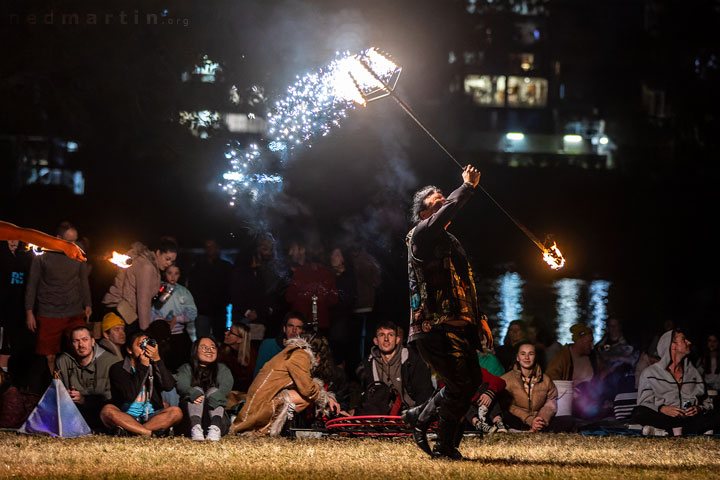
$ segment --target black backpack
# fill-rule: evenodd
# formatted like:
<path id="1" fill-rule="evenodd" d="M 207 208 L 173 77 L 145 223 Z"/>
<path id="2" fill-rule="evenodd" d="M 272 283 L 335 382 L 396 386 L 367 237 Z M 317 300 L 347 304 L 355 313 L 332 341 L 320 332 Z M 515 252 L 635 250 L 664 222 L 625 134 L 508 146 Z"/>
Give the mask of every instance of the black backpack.
<path id="1" fill-rule="evenodd" d="M 376 415 L 389 415 L 398 398 L 398 394 L 395 390 L 384 383 L 377 381 L 371 385 L 361 394 L 360 405 L 356 410 L 355 415 L 359 416 Z"/>

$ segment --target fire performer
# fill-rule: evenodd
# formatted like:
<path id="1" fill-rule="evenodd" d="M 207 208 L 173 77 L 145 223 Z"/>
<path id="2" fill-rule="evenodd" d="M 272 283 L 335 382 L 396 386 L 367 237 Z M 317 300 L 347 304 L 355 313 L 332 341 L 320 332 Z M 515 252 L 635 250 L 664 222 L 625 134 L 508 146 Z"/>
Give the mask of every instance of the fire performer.
<path id="1" fill-rule="evenodd" d="M 411 315 L 408 341 L 415 344 L 422 358 L 438 376 L 444 387 L 426 402 L 407 411 L 402 417 L 413 429 L 413 436 L 417 445 L 425 452 L 436 458 L 462 459 L 462 455 L 457 449 L 462 438 L 462 417 L 470 406 L 473 396 L 483 381 L 476 351 L 480 344 L 480 333 L 486 335 L 491 345 L 492 337 L 483 314 L 479 311 L 471 268 L 464 250 L 458 240 L 446 230 L 451 221 L 472 195 L 481 175 L 479 171 L 468 164 L 462 172 L 463 184 L 446 198 L 434 185 L 423 188 L 414 195 L 412 217 L 415 226 L 406 237 L 409 260 L 409 279 L 411 298 Z M 427 429 L 437 414 L 439 426 L 436 442 L 431 452 L 427 438 Z"/>
<path id="2" fill-rule="evenodd" d="M 9 222 L 0 221 L 0 240 L 17 240 L 51 250 L 63 252 L 69 258 L 80 261 L 86 261 L 85 255 L 82 249 L 75 244 L 57 237 L 53 237 L 37 230 L 19 227 Z"/>

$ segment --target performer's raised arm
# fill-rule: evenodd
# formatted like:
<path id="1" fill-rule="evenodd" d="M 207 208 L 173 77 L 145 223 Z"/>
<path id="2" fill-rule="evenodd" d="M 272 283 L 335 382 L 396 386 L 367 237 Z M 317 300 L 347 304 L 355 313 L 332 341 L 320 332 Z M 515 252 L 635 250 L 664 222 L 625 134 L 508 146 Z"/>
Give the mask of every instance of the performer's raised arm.
<path id="1" fill-rule="evenodd" d="M 9 222 L 0 221 L 0 240 L 17 240 L 51 250 L 61 251 L 70 258 L 80 261 L 86 261 L 87 259 L 82 249 L 75 244 L 56 237 L 51 236 L 37 230 L 19 227 Z"/>

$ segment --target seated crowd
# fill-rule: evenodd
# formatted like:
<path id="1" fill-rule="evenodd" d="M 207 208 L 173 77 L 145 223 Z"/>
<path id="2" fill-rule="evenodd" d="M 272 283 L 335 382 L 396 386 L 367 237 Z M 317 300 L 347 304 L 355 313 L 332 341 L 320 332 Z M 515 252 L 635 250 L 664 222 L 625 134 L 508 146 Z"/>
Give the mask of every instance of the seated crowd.
<path id="1" fill-rule="evenodd" d="M 0 354 L 3 402 L 8 401 L 10 388 L 43 391 L 52 373 L 61 383 L 92 431 L 118 435 L 166 436 L 170 431 L 199 440 L 219 441 L 225 434 L 281 435 L 291 427 L 312 427 L 331 417 L 365 415 L 400 415 L 407 420 L 442 387 L 397 323 L 372 315 L 379 274 L 377 263 L 361 247 L 337 248 L 324 260 L 320 249 L 292 241 L 286 258 L 277 258 L 272 237 L 263 235 L 249 252 L 239 253 L 234 264 L 222 259 L 215 241 L 206 241 L 204 254 L 193 262 L 179 257 L 176 241 L 165 237 L 151 248 L 136 242 L 129 253 L 133 262 L 126 268 L 107 271 L 105 257 L 84 264 L 52 250 L 33 257 L 12 241 L 0 243 L 0 267 L 16 282 L 2 287 Z M 619 318 L 608 318 L 605 336 L 595 345 L 591 328 L 579 323 L 571 327 L 572 343 L 565 345 L 544 341 L 542 328 L 519 321 L 510 322 L 502 346 L 483 340 L 477 354 L 484 378 L 465 417 L 465 429 L 484 434 L 512 431 L 537 432 L 567 432 L 613 420 L 640 425 L 646 435 L 710 433 L 720 428 L 720 415 L 714 404 L 720 371 L 717 335 L 708 335 L 706 349 L 695 364 L 691 359 L 691 344 L 683 330 L 669 326 L 642 353 L 626 341 Z M 57 236 L 69 242 L 79 241 L 76 228 L 64 221 Z M 102 321 L 93 321 L 92 297 L 102 289 Z M 2 414 L 0 427 L 18 428 L 10 414 Z M 630 401 L 624 415 L 618 415 L 617 398 Z M 229 329 L 226 307 L 233 304 Z"/>

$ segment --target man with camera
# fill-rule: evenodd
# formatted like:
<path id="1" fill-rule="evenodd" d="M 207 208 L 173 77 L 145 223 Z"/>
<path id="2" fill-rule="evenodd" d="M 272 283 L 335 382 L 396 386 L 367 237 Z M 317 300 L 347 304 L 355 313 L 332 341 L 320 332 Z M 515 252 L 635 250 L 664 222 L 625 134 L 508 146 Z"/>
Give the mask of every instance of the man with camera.
<path id="1" fill-rule="evenodd" d="M 158 350 L 156 341 L 143 332 L 139 332 L 132 335 L 126 347 L 127 355 L 124 361 L 113 364 L 109 373 L 112 398 L 112 403 L 105 406 L 101 412 L 101 419 L 106 427 L 121 435 L 126 432 L 147 436 L 165 436 L 170 428 L 182 419 L 182 412 L 179 407 L 172 406 L 164 407 L 161 392 L 172 390 L 175 385 L 175 380 L 161 358 Z"/>

